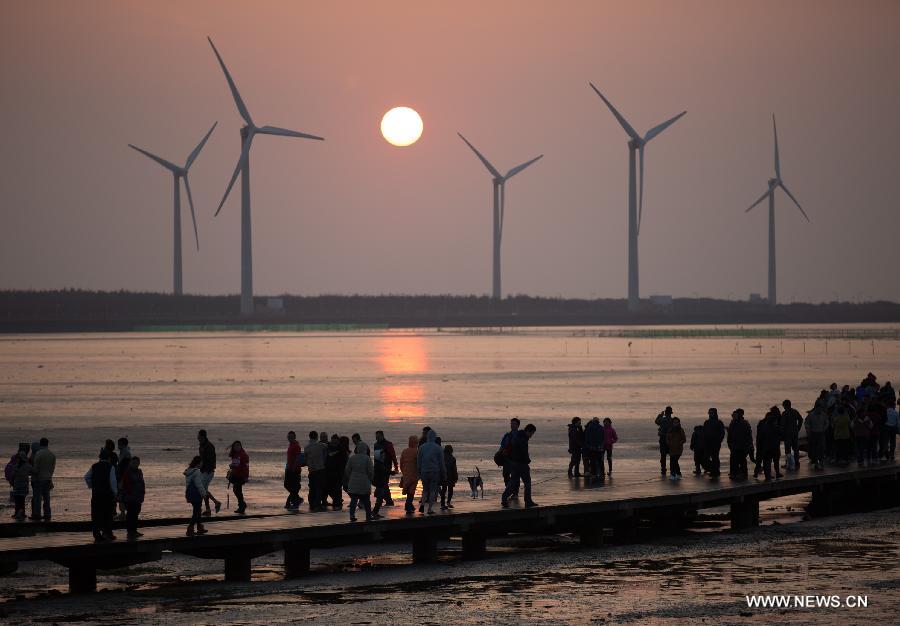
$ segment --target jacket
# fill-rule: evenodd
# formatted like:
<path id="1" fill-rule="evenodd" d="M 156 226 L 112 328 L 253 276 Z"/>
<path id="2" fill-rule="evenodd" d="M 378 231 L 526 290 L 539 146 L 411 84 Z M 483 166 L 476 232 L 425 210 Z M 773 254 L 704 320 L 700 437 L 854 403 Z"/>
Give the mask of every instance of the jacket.
<path id="1" fill-rule="evenodd" d="M 374 477 L 374 472 L 372 460 L 366 453 L 366 449 L 357 444 L 355 453 L 351 455 L 346 465 L 344 472 L 343 487 L 348 494 L 360 496 L 368 496 L 371 491 L 372 482 Z"/>
<path id="2" fill-rule="evenodd" d="M 700 424 L 693 429 L 690 445 L 690 449 L 698 453 L 702 452 L 703 448 L 703 428 Z"/>
<path id="3" fill-rule="evenodd" d="M 839 411 L 832 416 L 832 422 L 833 436 L 835 440 L 849 440 L 851 435 L 851 422 L 849 413 L 840 409 Z"/>
<path id="4" fill-rule="evenodd" d="M 311 440 L 307 443 L 306 450 L 306 464 L 307 468 L 310 473 L 323 470 L 325 469 L 327 450 L 326 445 L 317 440 Z"/>
<path id="5" fill-rule="evenodd" d="M 584 443 L 584 428 L 579 424 L 570 424 L 568 426 L 568 451 L 570 454 L 581 450 Z"/>
<path id="6" fill-rule="evenodd" d="M 189 496 L 192 488 L 196 491 L 200 498 L 206 496 L 206 492 L 201 475 L 201 470 L 196 467 L 190 467 L 184 471 L 185 481 L 185 494 L 186 498 L 190 503 L 191 499 Z"/>
<path id="7" fill-rule="evenodd" d="M 782 436 L 790 437 L 799 433 L 804 421 L 799 412 L 793 408 L 785 410 L 782 414 L 780 423 Z"/>
<path id="8" fill-rule="evenodd" d="M 92 491 L 92 498 L 113 499 L 117 495 L 118 491 L 116 472 L 116 468 L 108 461 L 101 460 L 94 464 L 85 475 L 84 478 L 87 485 Z"/>
<path id="9" fill-rule="evenodd" d="M 512 441 L 511 448 L 510 461 L 521 464 L 530 464 L 529 447 L 529 437 L 525 431 L 518 431 Z"/>
<path id="10" fill-rule="evenodd" d="M 145 484 L 142 470 L 138 468 L 129 467 L 125 472 L 122 478 L 122 491 L 123 501 L 127 503 L 143 503 L 145 496 Z"/>
<path id="11" fill-rule="evenodd" d="M 757 455 L 770 454 L 777 452 L 780 446 L 780 438 L 776 419 L 768 416 L 758 422 L 756 431 Z"/>
<path id="12" fill-rule="evenodd" d="M 418 482 L 417 463 L 418 438 L 414 436 L 409 436 L 408 447 L 401 452 L 399 464 L 402 475 L 400 483 L 404 495 L 408 494 L 410 490 L 414 490 Z"/>
<path id="13" fill-rule="evenodd" d="M 35 480 L 42 481 L 47 481 L 51 480 L 55 471 L 56 459 L 55 455 L 49 448 L 43 447 L 37 451 L 34 457 L 33 466 L 35 476 Z"/>
<path id="14" fill-rule="evenodd" d="M 820 434 L 826 432 L 828 425 L 828 416 L 823 410 L 815 410 L 807 416 L 805 423 L 805 429 L 808 434 Z"/>
<path id="15" fill-rule="evenodd" d="M 215 449 L 212 443 L 208 439 L 199 444 L 199 454 L 201 457 L 201 465 L 199 469 L 202 473 L 208 473 L 214 471 L 216 467 L 216 456 Z"/>
<path id="16" fill-rule="evenodd" d="M 667 417 L 664 412 L 658 415 L 655 420 L 655 423 L 658 427 L 658 436 L 662 439 L 667 435 L 668 431 L 671 426 L 671 417 Z"/>
<path id="17" fill-rule="evenodd" d="M 752 428 L 749 423 L 745 419 L 732 418 L 728 428 L 727 441 L 728 447 L 732 450 L 747 451 L 753 448 L 753 437 Z"/>
<path id="18" fill-rule="evenodd" d="M 338 441 L 330 441 L 326 449 L 326 473 L 330 476 L 334 477 L 336 476 L 342 479 L 344 470 L 348 459 L 347 453 Z"/>
<path id="19" fill-rule="evenodd" d="M 296 440 L 289 443 L 289 446 L 286 453 L 286 458 L 285 471 L 288 472 L 299 473 L 301 470 L 300 458 L 302 450 L 300 445 Z"/>
<path id="20" fill-rule="evenodd" d="M 242 448 L 239 452 L 230 454 L 229 478 L 231 483 L 238 484 L 243 484 L 247 482 L 249 478 L 249 456 L 246 451 Z"/>
<path id="21" fill-rule="evenodd" d="M 717 417 L 710 417 L 704 422 L 703 429 L 704 449 L 714 449 L 720 447 L 725 435 L 725 428 L 723 422 Z"/>
<path id="22" fill-rule="evenodd" d="M 33 473 L 33 466 L 23 458 L 15 464 L 12 470 L 12 484 L 14 495 L 19 496 L 27 495 L 30 479 Z"/>
<path id="23" fill-rule="evenodd" d="M 612 450 L 614 444 L 618 442 L 618 438 L 617 433 L 614 428 L 610 425 L 609 427 L 604 427 L 604 450 Z"/>
<path id="24" fill-rule="evenodd" d="M 592 420 L 585 426 L 584 433 L 584 448 L 588 450 L 597 451 L 602 450 L 605 442 L 605 436 L 603 427 L 598 421 Z"/>
<path id="25" fill-rule="evenodd" d="M 436 435 L 435 431 L 431 430 L 427 432 L 427 439 L 424 445 L 419 446 L 417 453 L 417 472 L 420 477 L 426 474 L 439 474 L 442 480 L 446 475 L 446 469 L 444 463 L 444 457 L 442 447 L 435 443 Z"/>
<path id="26" fill-rule="evenodd" d="M 444 448 L 444 463 L 446 470 L 446 475 L 445 484 L 450 485 L 455 485 L 458 481 L 458 476 L 457 461 L 455 457 Z"/>
<path id="27" fill-rule="evenodd" d="M 681 455 L 683 451 L 683 447 L 686 440 L 685 432 L 681 426 L 676 426 L 672 424 L 669 429 L 666 436 L 669 453 L 672 457 L 677 457 Z"/>

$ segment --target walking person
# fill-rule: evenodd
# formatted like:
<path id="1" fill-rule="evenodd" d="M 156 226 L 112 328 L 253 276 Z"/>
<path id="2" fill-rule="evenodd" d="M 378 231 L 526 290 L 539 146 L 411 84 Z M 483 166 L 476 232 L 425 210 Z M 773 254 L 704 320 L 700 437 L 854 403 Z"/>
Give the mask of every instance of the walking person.
<path id="1" fill-rule="evenodd" d="M 246 504 L 243 492 L 243 488 L 249 479 L 249 465 L 250 461 L 249 456 L 243 447 L 241 441 L 234 441 L 228 451 L 230 461 L 228 473 L 228 481 L 231 485 L 238 504 L 235 513 L 239 515 L 245 514 L 246 510 Z"/>
<path id="2" fill-rule="evenodd" d="M 670 480 L 678 480 L 682 479 L 679 461 L 686 440 L 686 436 L 680 422 L 679 418 L 673 416 L 667 435 L 667 445 L 670 462 Z"/>
<path id="3" fill-rule="evenodd" d="M 286 454 L 286 460 L 283 485 L 288 494 L 284 508 L 291 511 L 297 511 L 304 500 L 299 494 L 301 484 L 302 458 L 302 449 L 296 439 L 296 435 L 294 431 L 287 432 L 287 439 L 289 443 Z"/>
<path id="4" fill-rule="evenodd" d="M 605 455 L 608 468 L 607 474 L 611 477 L 612 471 L 612 464 L 613 448 L 614 444 L 618 442 L 618 438 L 616 430 L 613 427 L 611 418 L 608 417 L 603 419 L 604 435 L 604 447 L 603 454 Z M 603 460 L 601 455 L 600 463 L 602 468 Z"/>
<path id="5" fill-rule="evenodd" d="M 193 458 L 188 467 L 183 473 L 185 477 L 185 500 L 192 505 L 192 515 L 186 532 L 187 536 L 195 536 L 195 534 L 205 534 L 207 531 L 202 522 L 201 508 L 207 493 L 205 481 L 202 470 L 203 458 L 199 455 Z"/>
<path id="6" fill-rule="evenodd" d="M 361 441 L 355 446 L 355 451 L 346 464 L 343 482 L 344 488 L 350 497 L 349 512 L 351 522 L 358 521 L 355 515 L 357 506 L 361 504 L 365 511 L 367 522 L 375 518 L 372 513 L 370 498 L 370 494 L 374 473 L 373 463 L 368 454 L 368 446 Z"/>
<path id="7" fill-rule="evenodd" d="M 708 412 L 708 418 L 703 426 L 703 442 L 704 454 L 706 461 L 706 467 L 712 478 L 718 478 L 720 475 L 720 448 L 725 436 L 725 429 L 724 425 L 719 418 L 716 408 L 710 408 Z"/>
<path id="8" fill-rule="evenodd" d="M 584 443 L 584 428 L 582 427 L 580 417 L 577 416 L 572 418 L 571 422 L 568 426 L 568 451 L 570 455 L 570 461 L 568 467 L 567 474 L 569 478 L 582 476 L 579 471 L 582 457 L 582 451 Z"/>
<path id="9" fill-rule="evenodd" d="M 27 452 L 20 449 L 11 465 L 10 480 L 13 492 L 15 504 L 15 508 L 13 517 L 18 521 L 24 521 L 26 516 L 26 500 L 29 489 L 29 483 L 34 472 L 33 467 L 29 462 Z"/>
<path id="10" fill-rule="evenodd" d="M 747 458 L 753 447 L 753 438 L 752 427 L 744 418 L 744 410 L 739 408 L 732 413 L 732 419 L 727 429 L 727 444 L 730 450 L 729 471 L 729 479 L 744 479 L 748 478 Z"/>
<path id="11" fill-rule="evenodd" d="M 40 439 L 39 448 L 34 456 L 33 465 L 34 476 L 32 483 L 33 487 L 32 506 L 32 519 L 37 520 L 42 518 L 46 522 L 50 521 L 52 512 L 50 502 L 51 491 L 53 487 L 52 479 L 55 471 L 56 459 L 54 454 L 49 448 L 49 440 L 45 437 Z"/>
<path id="12" fill-rule="evenodd" d="M 818 406 L 809 413 L 805 422 L 805 427 L 807 435 L 808 449 L 808 454 L 810 461 L 814 468 L 820 470 L 824 469 L 826 431 L 828 426 L 828 417 L 825 410 Z"/>
<path id="13" fill-rule="evenodd" d="M 436 443 L 436 432 L 430 429 L 426 436 L 426 443 L 419 446 L 417 453 L 417 472 L 422 482 L 422 498 L 419 511 L 431 515 L 435 513 L 433 509 L 439 493 L 439 486 L 446 478 L 446 470 L 443 451 L 440 445 Z"/>
<path id="14" fill-rule="evenodd" d="M 666 464 L 669 451 L 668 452 L 667 439 L 668 431 L 671 426 L 672 416 L 673 410 L 671 406 L 666 406 L 663 412 L 659 413 L 655 419 L 655 423 L 658 427 L 658 434 L 660 459 L 661 475 L 665 476 L 667 472 Z"/>
<path id="15" fill-rule="evenodd" d="M 389 481 L 393 468 L 399 468 L 392 443 L 385 439 L 383 431 L 379 430 L 375 432 L 375 441 L 373 448 L 373 464 L 374 470 L 375 504 L 372 512 L 377 515 L 382 506 L 393 506 L 393 501 L 390 495 Z"/>
<path id="16" fill-rule="evenodd" d="M 396 475 L 399 471 L 399 461 L 393 443 L 384 437 L 383 431 L 376 431 L 376 441 L 385 451 L 388 469 L 388 479 L 392 476 Z M 395 506 L 389 487 L 384 491 L 384 506 L 391 507 Z"/>
<path id="17" fill-rule="evenodd" d="M 784 410 L 781 415 L 781 432 L 784 443 L 784 449 L 787 469 L 799 469 L 799 434 L 804 421 L 802 417 L 798 411 L 792 407 L 791 401 L 786 399 L 782 404 Z"/>
<path id="18" fill-rule="evenodd" d="M 122 495 L 121 500 L 126 508 L 126 521 L 127 539 L 134 540 L 143 535 L 138 530 L 138 521 L 145 495 L 145 483 L 143 473 L 140 467 L 140 458 L 136 456 L 131 456 L 128 466 L 125 470 L 121 481 L 122 489 Z"/>
<path id="19" fill-rule="evenodd" d="M 312 430 L 309 434 L 309 440 L 306 447 L 305 459 L 308 473 L 308 499 L 310 511 L 320 511 L 325 509 L 322 503 L 325 485 L 325 465 L 327 454 L 327 448 L 319 440 L 319 434 Z"/>
<path id="20" fill-rule="evenodd" d="M 326 451 L 326 492 L 331 501 L 332 510 L 339 510 L 343 504 L 342 495 L 343 491 L 342 486 L 344 470 L 349 456 L 349 439 L 345 438 L 346 444 L 342 443 L 341 438 L 335 433 L 329 441 Z"/>
<path id="21" fill-rule="evenodd" d="M 532 499 L 531 488 L 532 488 L 530 470 L 529 441 L 536 431 L 536 427 L 532 424 L 528 424 L 523 431 L 517 432 L 511 443 L 510 463 L 511 467 L 511 478 L 501 497 L 501 504 L 502 508 L 508 508 L 513 486 L 520 480 L 524 486 L 524 504 L 526 509 L 538 506 Z"/>
<path id="22" fill-rule="evenodd" d="M 84 479 L 92 494 L 91 501 L 91 523 L 94 539 L 98 542 L 115 540 L 112 530 L 113 517 L 118 491 L 116 469 L 110 461 L 110 450 L 105 447 L 100 452 L 99 459 L 85 474 Z"/>
<path id="23" fill-rule="evenodd" d="M 441 510 L 453 509 L 452 501 L 455 485 L 458 481 L 458 476 L 457 461 L 453 453 L 453 446 L 448 444 L 443 449 L 444 464 L 446 469 L 446 476 L 440 487 Z"/>
<path id="24" fill-rule="evenodd" d="M 203 511 L 202 515 L 207 517 L 211 516 L 210 501 L 214 503 L 216 513 L 218 514 L 221 509 L 221 502 L 210 492 L 209 487 L 213 479 L 216 467 L 216 454 L 214 446 L 208 439 L 206 430 L 202 429 L 198 432 L 199 454 L 201 458 L 200 473 L 203 481 L 205 510 Z"/>
<path id="25" fill-rule="evenodd" d="M 414 500 L 418 481 L 417 462 L 418 446 L 418 438 L 413 435 L 408 438 L 408 447 L 402 451 L 399 462 L 401 474 L 401 492 L 406 496 L 405 511 L 407 515 L 413 515 L 415 512 Z"/>
<path id="26" fill-rule="evenodd" d="M 499 450 L 495 457 L 495 462 L 502 467 L 502 475 L 505 487 L 509 487 L 509 482 L 511 478 L 511 467 L 508 460 L 510 455 L 511 446 L 511 442 L 515 435 L 519 430 L 520 420 L 515 417 L 510 420 L 510 430 L 502 437 Z M 518 498 L 519 492 L 519 485 L 516 481 L 510 493 L 510 498 Z M 423 441 L 421 439 L 419 444 L 422 445 Z"/>

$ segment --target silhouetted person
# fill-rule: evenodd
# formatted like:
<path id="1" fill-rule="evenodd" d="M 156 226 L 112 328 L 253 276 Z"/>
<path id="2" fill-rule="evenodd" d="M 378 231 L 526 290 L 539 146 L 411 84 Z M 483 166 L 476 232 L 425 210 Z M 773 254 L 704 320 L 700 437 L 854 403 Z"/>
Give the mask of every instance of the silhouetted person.
<path id="1" fill-rule="evenodd" d="M 337 510 L 341 508 L 343 503 L 342 496 L 342 483 L 344 470 L 350 454 L 345 449 L 349 444 L 349 439 L 345 438 L 347 445 L 341 444 L 341 439 L 337 434 L 333 434 L 329 442 L 326 451 L 326 492 L 331 501 L 332 510 Z"/>
<path id="2" fill-rule="evenodd" d="M 354 453 L 347 462 L 344 475 L 344 487 L 350 497 L 349 512 L 351 521 L 356 522 L 355 514 L 358 504 L 361 503 L 365 511 L 367 523 L 373 519 L 370 500 L 370 494 L 374 473 L 373 464 L 368 455 L 368 446 L 360 441 L 356 446 Z"/>
<path id="3" fill-rule="evenodd" d="M 763 419 L 757 424 L 756 436 L 757 461 L 765 476 L 766 481 L 772 480 L 772 466 L 774 463 L 777 478 L 781 478 L 777 459 L 780 447 L 779 418 L 777 407 L 772 407 Z"/>
<path id="4" fill-rule="evenodd" d="M 686 436 L 680 422 L 680 418 L 672 417 L 669 429 L 667 435 L 667 445 L 670 462 L 670 480 L 678 480 L 682 479 L 679 461 L 686 440 Z"/>
<path id="5" fill-rule="evenodd" d="M 703 472 L 705 461 L 705 457 L 703 447 L 703 425 L 696 425 L 693 430 L 690 442 L 690 448 L 693 452 L 695 467 L 694 475 L 700 476 Z"/>
<path id="6" fill-rule="evenodd" d="M 143 535 L 138 530 L 138 521 L 144 500 L 146 488 L 142 470 L 140 468 L 140 458 L 133 455 L 124 471 L 121 479 L 122 491 L 122 501 L 126 508 L 126 520 L 127 538 L 132 541 Z"/>
<path id="7" fill-rule="evenodd" d="M 528 424 L 524 430 L 516 432 L 511 442 L 511 452 L 510 456 L 511 476 L 506 488 L 501 497 L 501 504 L 505 509 L 509 506 L 508 501 L 512 494 L 513 486 L 517 485 L 520 479 L 524 486 L 524 503 L 526 508 L 538 506 L 531 498 L 531 484 L 529 446 L 529 440 L 537 430 L 533 424 Z"/>
<path id="8" fill-rule="evenodd" d="M 40 519 L 43 514 L 43 521 L 50 521 L 52 512 L 50 502 L 52 479 L 55 471 L 56 459 L 54 454 L 49 448 L 49 442 L 47 438 L 40 438 L 39 447 L 34 456 L 32 465 L 34 473 L 32 483 L 33 488 L 32 505 L 32 519 Z"/>
<path id="9" fill-rule="evenodd" d="M 500 456 L 502 470 L 502 474 L 505 487 L 508 487 L 511 477 L 511 468 L 508 460 L 511 452 L 511 442 L 515 435 L 519 430 L 520 424 L 520 420 L 514 417 L 510 421 L 510 429 L 501 439 L 498 455 L 495 455 L 495 460 Z M 515 482 L 510 493 L 510 498 L 518 498 L 519 492 L 519 483 Z M 419 444 L 422 445 L 421 439 Z"/>
<path id="10" fill-rule="evenodd" d="M 441 510 L 453 509 L 452 501 L 455 485 L 458 481 L 458 471 L 456 458 L 453 454 L 453 447 L 449 444 L 443 447 L 444 463 L 446 470 L 446 476 L 440 487 Z"/>
<path id="11" fill-rule="evenodd" d="M 669 427 L 670 429 L 673 410 L 671 406 L 666 406 L 664 411 L 658 414 L 654 422 L 658 427 L 659 446 L 661 473 L 664 477 L 667 472 L 666 464 L 667 464 L 668 449 L 667 438 Z"/>
<path id="12" fill-rule="evenodd" d="M 595 416 L 585 425 L 583 453 L 588 457 L 588 475 L 592 478 L 604 478 L 604 472 L 602 458 L 605 442 L 605 435 L 603 427 L 600 422 L 598 417 Z"/>
<path id="13" fill-rule="evenodd" d="M 584 442 L 584 430 L 582 426 L 580 417 L 572 417 L 572 422 L 568 425 L 568 451 L 570 455 L 570 460 L 567 472 L 568 478 L 581 476 L 579 471 L 582 457 L 582 450 Z"/>
<path id="14" fill-rule="evenodd" d="M 305 456 L 308 474 L 308 502 L 310 511 L 317 511 L 324 510 L 322 503 L 325 486 L 325 466 L 328 448 L 319 441 L 318 431 L 310 431 Z"/>
<path id="15" fill-rule="evenodd" d="M 294 431 L 289 431 L 287 435 L 287 439 L 289 443 L 286 454 L 286 458 L 284 478 L 284 487 L 288 494 L 284 508 L 288 510 L 294 511 L 298 510 L 300 505 L 304 501 L 300 495 L 299 496 L 301 475 L 301 458 L 302 450 L 300 445 L 296 439 L 296 435 Z"/>
<path id="16" fill-rule="evenodd" d="M 710 408 L 708 412 L 708 418 L 703 426 L 703 443 L 704 455 L 706 459 L 706 467 L 709 472 L 711 477 L 716 478 L 720 476 L 720 448 L 725 436 L 725 429 L 724 425 L 719 418 L 716 408 Z"/>
<path id="17" fill-rule="evenodd" d="M 753 448 L 753 438 L 752 427 L 744 418 L 744 410 L 739 408 L 732 413 L 732 419 L 728 426 L 727 443 L 730 451 L 729 470 L 729 478 L 736 479 L 746 479 L 748 475 L 747 458 Z"/>
<path id="18" fill-rule="evenodd" d="M 250 458 L 240 441 L 234 441 L 229 448 L 228 453 L 230 461 L 228 475 L 228 481 L 232 486 L 233 491 L 236 497 L 238 506 L 235 511 L 236 514 L 243 515 L 246 511 L 246 503 L 243 492 L 243 488 L 249 479 L 249 468 Z"/>
<path id="19" fill-rule="evenodd" d="M 221 502 L 212 495 L 209 488 L 214 476 L 216 465 L 216 454 L 214 446 L 208 439 L 206 431 L 202 429 L 198 432 L 199 454 L 201 458 L 200 473 L 203 481 L 205 509 L 201 515 L 207 516 L 211 516 L 210 503 L 210 499 L 214 504 L 216 513 L 219 513 L 221 509 Z"/>
<path id="20" fill-rule="evenodd" d="M 110 541 L 115 539 L 112 529 L 113 514 L 118 491 L 115 467 L 110 463 L 110 451 L 105 447 L 100 453 L 98 462 L 93 465 L 84 476 L 84 480 L 92 492 L 91 505 L 91 519 L 92 531 L 95 541 Z"/>
<path id="21" fill-rule="evenodd" d="M 808 454 L 810 462 L 815 469 L 824 469 L 824 458 L 825 452 L 826 434 L 829 421 L 826 411 L 819 407 L 815 407 L 809 414 L 805 422 L 808 446 Z"/>
<path id="22" fill-rule="evenodd" d="M 784 410 L 781 416 L 781 435 L 784 442 L 784 447 L 786 462 L 791 464 L 794 469 L 799 469 L 799 434 L 803 423 L 803 419 L 799 412 L 793 408 L 790 400 L 784 400 L 782 404 Z M 789 462 L 787 457 L 791 457 Z"/>
<path id="23" fill-rule="evenodd" d="M 198 455 L 192 459 L 189 465 L 183 473 L 185 477 L 185 500 L 192 505 L 192 515 L 186 532 L 187 536 L 193 536 L 196 534 L 205 534 L 207 531 L 202 523 L 201 509 L 206 493 L 206 489 L 201 469 L 202 465 L 202 457 Z"/>
<path id="24" fill-rule="evenodd" d="M 422 501 L 420 505 L 420 511 L 429 514 L 434 514 L 433 508 L 439 494 L 439 486 L 446 478 L 446 470 L 442 448 L 436 441 L 437 437 L 435 431 L 429 430 L 426 436 L 426 442 L 418 447 L 417 456 L 417 471 L 422 484 Z"/>

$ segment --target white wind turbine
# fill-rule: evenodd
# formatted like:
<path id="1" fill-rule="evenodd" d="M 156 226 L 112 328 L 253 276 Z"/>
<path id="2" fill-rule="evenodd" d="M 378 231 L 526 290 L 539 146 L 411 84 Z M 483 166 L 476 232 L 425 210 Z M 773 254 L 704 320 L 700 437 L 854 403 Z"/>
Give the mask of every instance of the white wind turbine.
<path id="1" fill-rule="evenodd" d="M 195 236 L 197 250 L 199 250 L 199 239 L 194 207 L 188 177 L 188 171 L 217 125 L 216 122 L 188 157 L 183 167 L 174 164 L 132 144 L 127 144 L 133 149 L 143 154 L 172 172 L 174 181 L 174 250 L 173 273 L 173 293 L 178 296 L 183 294 L 182 265 L 181 207 L 180 200 L 180 179 L 183 179 L 189 203 Z"/>
<path id="2" fill-rule="evenodd" d="M 493 264 L 492 297 L 496 299 L 501 299 L 501 257 L 500 253 L 504 221 L 505 187 L 506 181 L 522 171 L 542 157 L 541 155 L 514 167 L 507 172 L 505 176 L 500 173 L 462 134 L 458 133 L 461 138 L 477 156 L 493 177 Z"/>
<path id="3" fill-rule="evenodd" d="M 628 242 L 627 246 L 628 266 L 628 311 L 636 311 L 639 307 L 639 285 L 638 240 L 641 219 L 644 181 L 644 150 L 647 143 L 684 115 L 685 111 L 652 128 L 642 138 L 635 130 L 593 84 L 589 83 L 598 96 L 603 100 L 630 138 L 628 142 L 629 152 L 628 228 Z M 640 196 L 636 202 L 637 187 L 636 178 L 636 158 L 639 154 L 640 166 Z"/>
<path id="4" fill-rule="evenodd" d="M 768 180 L 768 190 L 744 212 L 749 212 L 767 198 L 769 207 L 769 237 L 768 260 L 768 304 L 774 306 L 777 302 L 776 279 L 775 223 L 774 196 L 775 189 L 779 186 L 787 194 L 809 223 L 809 218 L 796 199 L 784 184 L 781 177 L 780 161 L 779 154 L 776 121 L 773 113 L 774 153 L 774 159 L 775 177 Z"/>
<path id="5" fill-rule="evenodd" d="M 241 153 L 232 176 L 215 215 L 219 214 L 239 174 L 241 175 L 241 315 L 249 315 L 253 313 L 252 256 L 249 155 L 253 139 L 258 134 L 273 135 L 323 140 L 322 137 L 272 126 L 257 126 L 253 121 L 245 104 L 242 99 L 230 74 L 212 40 L 208 38 L 228 83 L 237 108 L 246 125 L 240 129 L 241 141 Z"/>

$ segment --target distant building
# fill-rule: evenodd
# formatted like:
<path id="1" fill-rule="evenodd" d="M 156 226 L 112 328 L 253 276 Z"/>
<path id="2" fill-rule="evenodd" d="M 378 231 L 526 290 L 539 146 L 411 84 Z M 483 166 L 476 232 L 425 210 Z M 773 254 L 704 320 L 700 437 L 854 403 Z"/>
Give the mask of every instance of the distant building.
<path id="1" fill-rule="evenodd" d="M 284 305 L 283 298 L 279 297 L 269 297 L 267 301 L 266 307 L 268 311 L 273 312 L 284 312 Z"/>
<path id="2" fill-rule="evenodd" d="M 673 303 L 673 297 L 670 295 L 652 295 L 648 298 L 652 304 L 659 307 L 670 307 Z"/>
<path id="3" fill-rule="evenodd" d="M 760 293 L 750 293 L 749 296 L 749 302 L 752 303 L 763 303 L 765 300 L 761 295 Z"/>

